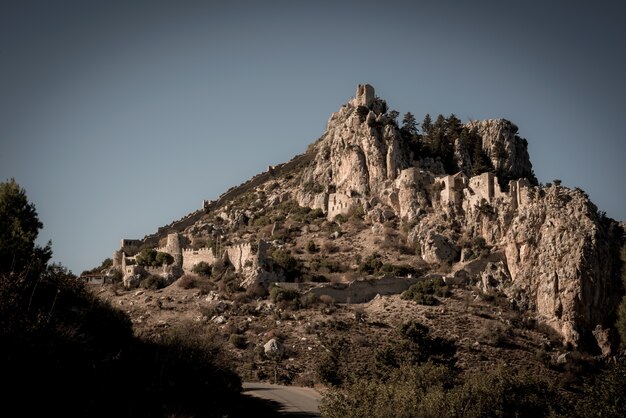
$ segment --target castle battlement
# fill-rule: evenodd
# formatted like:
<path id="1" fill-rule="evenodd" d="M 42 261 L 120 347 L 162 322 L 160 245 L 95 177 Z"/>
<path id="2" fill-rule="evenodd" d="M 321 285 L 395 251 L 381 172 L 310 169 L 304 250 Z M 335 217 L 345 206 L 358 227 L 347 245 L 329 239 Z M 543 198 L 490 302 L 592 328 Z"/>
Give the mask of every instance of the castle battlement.
<path id="1" fill-rule="evenodd" d="M 197 249 L 187 248 L 183 249 L 183 254 L 192 254 L 209 253 L 213 254 L 213 249 L 209 247 L 204 247 Z"/>

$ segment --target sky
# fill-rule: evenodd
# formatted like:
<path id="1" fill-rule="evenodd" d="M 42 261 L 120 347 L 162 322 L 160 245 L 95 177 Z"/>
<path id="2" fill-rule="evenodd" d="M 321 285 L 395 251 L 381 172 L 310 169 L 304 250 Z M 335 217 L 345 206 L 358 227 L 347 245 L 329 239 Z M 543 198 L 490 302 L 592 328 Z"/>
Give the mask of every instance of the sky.
<path id="1" fill-rule="evenodd" d="M 455 113 L 461 120 L 507 118 L 519 126 L 519 135 L 527 139 L 533 168 L 541 183 L 561 178 L 563 186 L 584 188 L 595 204 L 613 218 L 626 222 L 626 141 L 623 123 L 626 119 L 626 5 L 618 1 L 337 1 L 131 1 L 1 0 L 0 5 L 0 182 L 14 177 L 33 202 L 44 226 L 38 239 L 42 245 L 51 239 L 54 259 L 77 273 L 98 265 L 118 247 L 121 238 L 140 238 L 200 207 L 203 199 L 212 199 L 272 165 L 290 160 L 323 134 L 329 116 L 354 95 L 358 83 L 371 83 L 392 110 L 422 116 Z"/>

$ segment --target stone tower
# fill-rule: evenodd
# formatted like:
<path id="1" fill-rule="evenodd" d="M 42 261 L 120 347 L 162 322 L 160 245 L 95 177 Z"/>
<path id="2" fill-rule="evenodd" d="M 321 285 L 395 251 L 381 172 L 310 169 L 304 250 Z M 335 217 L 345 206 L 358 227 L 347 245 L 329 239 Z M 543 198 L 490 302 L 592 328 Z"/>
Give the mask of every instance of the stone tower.
<path id="1" fill-rule="evenodd" d="M 375 96 L 375 92 L 374 87 L 368 84 L 358 84 L 355 98 L 353 102 L 354 106 L 364 106 L 369 107 L 373 103 Z"/>
<path id="2" fill-rule="evenodd" d="M 182 250 L 180 242 L 180 237 L 178 233 L 172 233 L 167 235 L 166 252 L 173 256 L 174 260 L 173 266 L 182 267 Z"/>

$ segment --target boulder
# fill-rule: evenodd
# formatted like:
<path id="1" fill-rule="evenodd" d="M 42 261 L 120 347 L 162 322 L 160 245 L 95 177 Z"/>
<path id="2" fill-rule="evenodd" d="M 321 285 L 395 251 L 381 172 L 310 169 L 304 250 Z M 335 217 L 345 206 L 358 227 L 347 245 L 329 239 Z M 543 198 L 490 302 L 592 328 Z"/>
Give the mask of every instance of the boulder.
<path id="1" fill-rule="evenodd" d="M 278 340 L 272 337 L 264 346 L 264 352 L 267 358 L 278 360 L 282 358 L 284 354 L 284 347 L 282 343 Z"/>
<path id="2" fill-rule="evenodd" d="M 455 245 L 446 236 L 436 233 L 430 230 L 426 238 L 422 243 L 421 247 L 422 251 L 422 258 L 429 263 L 452 262 L 459 258 L 459 252 Z"/>

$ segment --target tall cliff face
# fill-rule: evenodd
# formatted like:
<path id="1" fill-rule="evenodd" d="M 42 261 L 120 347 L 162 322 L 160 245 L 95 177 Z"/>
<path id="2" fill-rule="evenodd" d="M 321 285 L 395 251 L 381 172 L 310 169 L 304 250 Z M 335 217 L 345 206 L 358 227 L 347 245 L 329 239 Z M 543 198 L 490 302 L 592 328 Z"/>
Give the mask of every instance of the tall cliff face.
<path id="1" fill-rule="evenodd" d="M 502 239 L 502 244 L 505 248 L 506 260 L 513 283 L 525 292 L 534 304 L 540 320 L 550 326 L 562 335 L 565 342 L 577 346 L 581 345 L 588 350 L 608 354 L 611 349 L 609 330 L 614 321 L 614 314 L 621 299 L 618 257 L 623 232 L 617 223 L 598 214 L 597 209 L 582 191 L 555 186 L 543 189 L 536 188 L 537 194 L 531 201 L 518 209 Z"/>
<path id="2" fill-rule="evenodd" d="M 408 166 L 406 151 L 403 147 L 398 129 L 383 112 L 386 106 L 382 100 L 369 97 L 365 99 L 358 93 L 356 98 L 330 117 L 325 133 L 315 147 L 316 156 L 311 167 L 304 172 L 303 180 L 305 184 L 310 183 L 321 185 L 325 188 L 330 188 L 343 195 L 366 197 L 380 195 L 398 175 L 400 171 Z M 368 86 L 369 91 L 373 94 L 373 88 Z"/>
<path id="3" fill-rule="evenodd" d="M 619 266 L 612 261 L 617 259 L 615 252 L 621 245 L 621 234 L 611 221 L 599 216 L 596 208 L 582 191 L 558 187 L 538 188 L 529 157 L 526 140 L 517 135 L 518 127 L 504 119 L 473 121 L 465 125 L 466 130 L 479 139 L 482 150 L 494 172 L 472 177 L 467 175 L 473 173 L 470 145 L 457 138 L 454 144 L 454 162 L 460 173 L 445 173 L 441 161 L 414 154 L 395 123 L 385 114 L 386 104 L 374 96 L 373 88 L 360 87 L 356 98 L 331 116 L 325 133 L 313 147 L 314 158 L 302 175 L 303 186 L 297 195 L 300 204 L 324 209 L 331 219 L 352 205 L 362 205 L 370 221 L 381 222 L 395 217 L 411 227 L 409 238 L 421 248 L 426 262 L 459 264 L 467 239 L 483 238 L 500 264 L 490 266 L 497 274 L 487 271 L 473 272 L 475 281 L 484 281 L 483 290 L 493 285 L 517 304 L 535 311 L 538 320 L 561 335 L 565 343 L 592 351 L 611 352 L 610 329 L 620 297 Z"/>
<path id="4" fill-rule="evenodd" d="M 481 121 L 472 121 L 466 124 L 467 129 L 478 134 L 482 139 L 482 147 L 492 164 L 499 178 L 506 181 L 513 179 L 524 178 L 528 179 L 532 183 L 536 185 L 537 181 L 533 172 L 527 148 L 528 146 L 527 141 L 517 135 L 518 127 L 509 121 L 504 119 L 492 119 Z"/>

